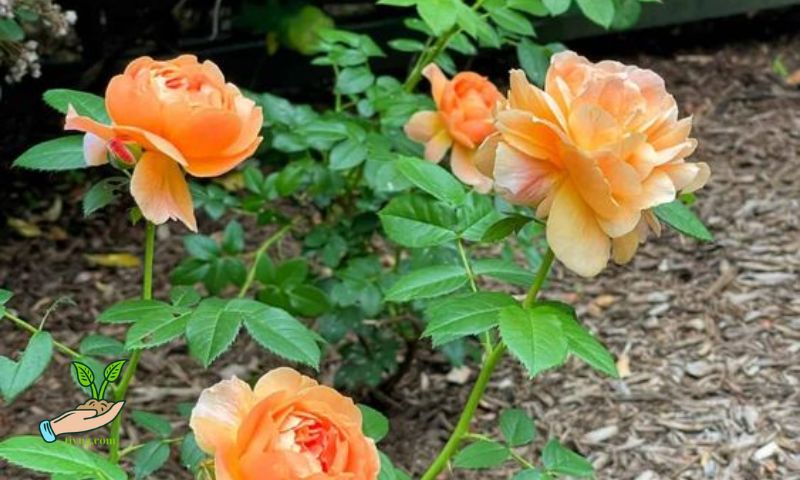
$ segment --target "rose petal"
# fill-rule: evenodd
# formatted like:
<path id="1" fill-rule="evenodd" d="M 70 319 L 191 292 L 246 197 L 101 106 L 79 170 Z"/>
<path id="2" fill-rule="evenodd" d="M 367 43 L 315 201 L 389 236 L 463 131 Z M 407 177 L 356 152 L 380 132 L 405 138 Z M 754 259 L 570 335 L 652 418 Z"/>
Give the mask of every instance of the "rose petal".
<path id="1" fill-rule="evenodd" d="M 131 181 L 131 192 L 144 217 L 155 224 L 161 224 L 170 219 L 179 219 L 191 230 L 196 232 L 197 228 L 193 208 L 191 195 L 183 174 L 178 164 L 159 152 L 149 151 L 143 154 L 136 166 Z"/>

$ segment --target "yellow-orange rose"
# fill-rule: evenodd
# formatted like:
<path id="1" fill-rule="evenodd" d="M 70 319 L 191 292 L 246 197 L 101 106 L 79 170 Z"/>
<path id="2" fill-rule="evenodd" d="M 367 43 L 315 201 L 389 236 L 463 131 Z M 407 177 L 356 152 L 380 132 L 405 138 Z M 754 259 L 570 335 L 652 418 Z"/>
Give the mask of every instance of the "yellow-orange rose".
<path id="1" fill-rule="evenodd" d="M 197 230 L 189 190 L 181 169 L 196 177 L 213 177 L 227 172 L 254 153 L 261 140 L 259 133 L 263 122 L 262 109 L 242 95 L 237 87 L 227 82 L 217 66 L 208 60 L 200 64 L 194 55 L 182 55 L 172 60 L 157 61 L 145 56 L 132 61 L 123 73 L 112 78 L 107 88 L 105 102 L 112 125 L 104 125 L 87 117 L 79 116 L 70 106 L 65 129 L 87 132 L 84 144 L 87 163 L 93 165 L 107 163 L 105 147 L 119 157 L 121 145 L 134 143 L 144 150 L 135 167 L 131 182 L 131 192 L 146 219 L 158 224 L 170 219 L 179 219 L 191 229 Z"/>
<path id="2" fill-rule="evenodd" d="M 216 480 L 376 480 L 380 470 L 380 463 L 374 442 L 363 435 L 361 413 L 352 400 L 289 368 L 280 368 L 264 374 L 253 389 L 235 376 L 203 391 L 192 413 L 190 423 L 200 448 L 215 457 Z"/>
<path id="3" fill-rule="evenodd" d="M 583 276 L 595 276 L 606 266 L 610 256 L 618 263 L 628 263 L 651 229 L 659 234 L 660 226 L 650 208 L 675 200 L 677 193 L 694 191 L 704 185 L 710 173 L 706 163 L 687 163 L 684 159 L 695 150 L 697 141 L 689 137 L 692 121 L 690 117 L 679 120 L 676 102 L 666 90 L 663 80 L 654 72 L 610 61 L 594 64 L 572 52 L 562 52 L 553 57 L 543 91 L 528 82 L 523 71 L 511 71 L 511 86 L 507 102 L 496 114 L 497 134 L 487 140 L 482 148 L 494 151 L 493 171 L 496 190 L 512 202 L 537 207 L 537 216 L 547 219 L 546 236 L 555 256 L 570 269 Z"/>
<path id="4" fill-rule="evenodd" d="M 454 174 L 465 183 L 484 193 L 490 190 L 492 183 L 491 179 L 476 168 L 475 152 L 487 136 L 494 132 L 492 112 L 496 104 L 502 97 L 498 90 L 488 79 L 473 72 L 461 72 L 454 76 L 452 80 L 448 80 L 435 64 L 430 64 L 422 71 L 432 84 L 432 95 L 437 107 L 437 111 L 424 111 L 415 113 L 405 126 L 406 135 L 416 142 L 425 144 L 425 159 L 438 163 L 452 145 L 451 167 Z"/>

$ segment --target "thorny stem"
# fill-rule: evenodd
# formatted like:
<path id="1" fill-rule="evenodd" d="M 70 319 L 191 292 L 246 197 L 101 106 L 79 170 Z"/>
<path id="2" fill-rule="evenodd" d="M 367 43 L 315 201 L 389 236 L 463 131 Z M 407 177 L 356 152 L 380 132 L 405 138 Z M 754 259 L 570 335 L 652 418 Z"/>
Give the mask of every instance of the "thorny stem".
<path id="1" fill-rule="evenodd" d="M 7 311 L 5 311 L 4 316 L 18 326 L 34 334 L 41 331 L 26 321 Z M 53 340 L 53 344 L 55 348 L 64 354 L 75 359 L 80 358 L 82 355 L 69 347 L 57 341 Z"/>
<path id="2" fill-rule="evenodd" d="M 293 227 L 293 222 L 284 226 L 264 241 L 255 252 L 255 256 L 252 264 L 248 272 L 246 279 L 239 292 L 238 298 L 243 298 L 247 293 L 251 287 L 255 279 L 258 264 L 261 258 L 270 247 L 278 241 Z"/>
<path id="3" fill-rule="evenodd" d="M 450 460 L 459 447 L 463 439 L 469 435 L 470 424 L 495 368 L 505 353 L 506 345 L 500 341 L 485 357 L 478 377 L 456 426 L 448 441 L 428 469 L 421 478 L 421 480 L 435 480 L 440 473 L 446 468 Z M 554 256 L 552 250 L 548 249 L 525 299 L 523 306 L 528 309 L 535 300 L 552 265 Z"/>
<path id="4" fill-rule="evenodd" d="M 156 226 L 150 222 L 146 223 L 146 233 L 144 267 L 142 289 L 142 299 L 147 300 L 152 299 L 153 293 L 153 272 L 154 258 L 155 236 Z M 114 392 L 114 401 L 118 402 L 125 399 L 130 384 L 134 377 L 142 352 L 142 350 L 135 350 L 132 354 L 125 369 L 124 373 L 119 385 Z M 112 440 L 110 446 L 109 459 L 116 464 L 120 459 L 119 443 L 121 426 L 125 411 L 121 411 L 113 421 L 110 428 L 110 436 Z"/>
<path id="5" fill-rule="evenodd" d="M 419 55 L 404 85 L 404 89 L 408 92 L 412 92 L 422 78 L 422 71 L 426 65 L 435 60 L 438 55 L 446 48 L 452 38 L 462 31 L 461 27 L 456 23 L 448 30 L 443 34 L 437 38 L 431 49 L 427 47 L 430 45 L 426 42 L 426 47 Z M 485 0 L 478 0 L 472 5 L 472 10 L 477 10 Z M 429 38 L 428 42 L 432 40 Z"/>

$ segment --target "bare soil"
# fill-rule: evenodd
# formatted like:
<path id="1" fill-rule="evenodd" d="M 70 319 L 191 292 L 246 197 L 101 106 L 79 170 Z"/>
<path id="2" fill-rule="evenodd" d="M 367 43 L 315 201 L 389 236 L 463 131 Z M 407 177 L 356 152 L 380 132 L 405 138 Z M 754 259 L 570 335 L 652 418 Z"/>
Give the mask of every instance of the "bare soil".
<path id="1" fill-rule="evenodd" d="M 624 379 L 605 379 L 576 361 L 531 381 L 511 359 L 501 364 L 479 409 L 475 429 L 495 431 L 499 411 L 511 404 L 525 409 L 537 418 L 538 441 L 520 452 L 534 460 L 546 439 L 554 436 L 591 458 L 601 479 L 638 480 L 674 479 L 777 480 L 800 479 L 800 219 L 800 90 L 786 86 L 772 71 L 772 61 L 779 54 L 790 70 L 800 68 L 800 34 L 765 40 L 743 40 L 722 46 L 686 48 L 660 55 L 644 54 L 620 58 L 662 73 L 684 112 L 693 115 L 700 147 L 694 158 L 710 163 L 713 174 L 708 186 L 700 192 L 697 209 L 715 235 L 715 242 L 703 245 L 670 232 L 647 243 L 629 266 L 611 268 L 594 280 L 581 279 L 557 266 L 544 296 L 572 302 L 580 315 L 617 356 Z M 23 183 L 0 194 L 5 215 L 31 220 L 35 214 L 42 234 L 29 239 L 7 230 L 0 246 L 0 285 L 18 293 L 9 304 L 23 317 L 36 322 L 55 299 L 68 294 L 75 304 L 61 306 L 48 317 L 47 327 L 59 341 L 74 347 L 87 332 L 97 331 L 96 315 L 111 303 L 138 294 L 139 270 L 91 266 L 83 254 L 140 251 L 141 232 L 131 232 L 121 215 L 108 213 L 86 220 L 79 215 L 78 192 L 57 187 L 33 195 Z M 379 396 L 379 405 L 391 418 L 392 432 L 381 446 L 402 468 L 419 475 L 443 444 L 467 396 L 476 367 L 465 385 L 446 380 L 451 368 L 442 357 L 425 348 L 393 392 Z M 203 388 L 234 373 L 250 381 L 279 362 L 243 337 L 207 372 L 189 358 L 183 342 L 145 353 L 126 408 L 167 414 L 178 434 L 186 430 L 186 419 L 178 414 L 178 404 L 194 401 Z M 0 436 L 35 433 L 37 423 L 83 400 L 70 380 L 69 360 L 58 353 L 43 379 L 14 403 L 0 408 Z M 181 256 L 181 228 L 174 224 L 159 229 L 157 295 L 166 296 L 167 274 Z M 27 344 L 28 334 L 5 322 L 0 355 L 13 355 Z M 489 473 L 454 472 L 441 478 L 464 479 L 508 478 L 513 469 Z M 157 478 L 187 478 L 175 450 L 168 466 Z M 125 442 L 138 442 L 149 437 L 144 431 L 126 421 Z M 36 478 L 29 473 L 2 466 L 0 479 Z M 102 333 L 120 336 L 122 328 L 102 325 Z M 255 244 L 268 233 L 251 229 L 250 241 Z M 201 219 L 201 230 L 208 232 L 219 226 Z M 322 382 L 331 380 L 330 365 L 320 375 Z M 50 208 L 58 201 L 64 206 L 58 216 Z"/>
<path id="2" fill-rule="evenodd" d="M 75 408 L 75 410 L 93 410 L 97 412 L 97 415 L 101 415 L 111 408 L 114 404 L 105 400 L 100 400 L 90 399 Z"/>

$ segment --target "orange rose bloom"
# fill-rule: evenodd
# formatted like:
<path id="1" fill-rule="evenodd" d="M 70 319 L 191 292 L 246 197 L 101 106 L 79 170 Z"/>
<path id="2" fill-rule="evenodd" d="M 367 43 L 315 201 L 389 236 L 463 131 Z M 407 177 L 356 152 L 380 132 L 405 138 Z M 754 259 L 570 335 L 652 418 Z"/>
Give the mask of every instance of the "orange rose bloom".
<path id="1" fill-rule="evenodd" d="M 432 95 L 438 111 L 424 111 L 415 113 L 405 126 L 406 135 L 414 141 L 425 144 L 425 159 L 438 163 L 452 145 L 451 167 L 454 174 L 464 183 L 474 186 L 479 192 L 486 193 L 491 189 L 492 179 L 476 168 L 475 152 L 486 137 L 495 132 L 492 113 L 496 103 L 503 98 L 497 89 L 488 79 L 473 72 L 460 72 L 450 81 L 435 64 L 429 64 L 422 72 L 432 85 Z"/>
<path id="2" fill-rule="evenodd" d="M 536 207 L 537 217 L 547 218 L 546 237 L 557 258 L 570 269 L 583 276 L 594 276 L 604 269 L 610 257 L 618 263 L 628 263 L 651 229 L 660 234 L 660 224 L 651 210 L 655 206 L 673 201 L 679 193 L 691 192 L 705 185 L 710 173 L 706 163 L 688 163 L 684 160 L 695 151 L 697 141 L 689 137 L 692 121 L 690 117 L 679 120 L 676 102 L 666 90 L 663 80 L 654 72 L 610 61 L 594 64 L 572 52 L 562 52 L 552 58 L 544 91 L 530 84 L 522 70 L 511 71 L 511 86 L 507 103 L 496 114 L 497 134 L 486 141 L 484 148 L 495 151 L 493 168 L 495 188 L 511 202 Z"/>
<path id="3" fill-rule="evenodd" d="M 134 143 L 145 152 L 136 162 L 131 182 L 131 192 L 145 218 L 158 225 L 170 219 L 179 219 L 192 230 L 197 231 L 190 193 L 181 168 L 195 177 L 213 177 L 227 172 L 253 154 L 262 139 L 259 134 L 263 122 L 262 109 L 242 95 L 236 86 L 226 82 L 219 68 L 209 60 L 200 64 L 194 55 L 182 55 L 172 60 L 158 61 L 143 56 L 130 63 L 123 74 L 113 77 L 107 88 L 105 102 L 113 125 L 103 125 L 89 118 L 80 116 L 70 107 L 64 129 L 88 132 L 83 145 L 88 165 L 107 163 L 106 148 L 119 157 L 121 145 Z"/>
<path id="4" fill-rule="evenodd" d="M 192 413 L 190 423 L 200 448 L 215 457 L 216 480 L 376 480 L 380 470 L 380 462 L 374 442 L 363 435 L 361 413 L 352 400 L 289 368 L 278 368 L 261 377 L 254 389 L 236 377 L 223 381 L 203 391 Z"/>

